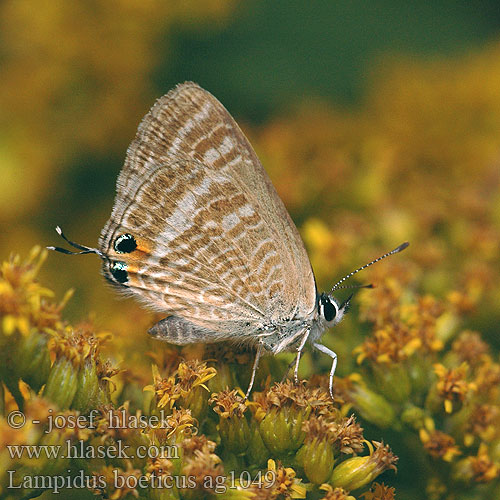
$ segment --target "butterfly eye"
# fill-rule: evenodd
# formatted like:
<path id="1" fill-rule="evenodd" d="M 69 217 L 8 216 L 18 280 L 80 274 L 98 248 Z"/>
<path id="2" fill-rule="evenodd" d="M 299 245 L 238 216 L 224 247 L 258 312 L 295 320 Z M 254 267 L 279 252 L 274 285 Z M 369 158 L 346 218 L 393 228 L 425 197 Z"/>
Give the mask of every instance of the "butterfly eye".
<path id="1" fill-rule="evenodd" d="M 134 237 L 131 234 L 128 233 L 121 235 L 115 240 L 114 247 L 115 251 L 119 253 L 129 253 L 133 251 L 137 248 L 137 243 Z"/>
<path id="2" fill-rule="evenodd" d="M 337 308 L 335 304 L 331 300 L 328 296 L 323 294 L 320 298 L 320 311 L 323 316 L 327 322 L 332 321 L 335 317 L 337 313 Z"/>
<path id="3" fill-rule="evenodd" d="M 120 283 L 126 283 L 128 280 L 127 266 L 125 262 L 119 261 L 115 261 L 110 264 L 109 269 L 114 279 Z"/>

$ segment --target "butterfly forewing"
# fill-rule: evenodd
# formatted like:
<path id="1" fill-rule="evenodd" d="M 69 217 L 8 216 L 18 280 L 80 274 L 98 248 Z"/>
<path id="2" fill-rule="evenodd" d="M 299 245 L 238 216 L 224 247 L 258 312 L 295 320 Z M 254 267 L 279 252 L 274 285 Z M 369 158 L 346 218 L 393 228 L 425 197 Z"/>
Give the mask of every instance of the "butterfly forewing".
<path id="1" fill-rule="evenodd" d="M 156 309 L 175 314 L 211 328 L 218 323 L 229 328 L 232 321 L 249 323 L 267 319 L 289 318 L 295 315 L 305 317 L 314 310 L 316 299 L 316 290 L 310 263 L 298 232 L 248 141 L 224 107 L 210 94 L 193 83 L 182 84 L 159 100 L 141 123 L 135 139 L 129 148 L 125 164 L 118 181 L 117 194 L 112 214 L 101 235 L 99 249 L 111 259 L 104 263 L 105 273 L 110 274 L 106 266 L 116 260 L 126 262 L 128 273 L 127 286 L 145 300 L 153 300 Z M 114 245 L 122 234 L 131 234 L 137 239 L 138 248 L 127 254 L 116 253 Z"/>
<path id="2" fill-rule="evenodd" d="M 120 234 L 134 233 L 138 242 L 138 249 L 128 255 L 113 254 L 112 246 L 102 249 L 110 256 L 127 261 L 129 273 L 128 285 L 154 296 L 153 304 L 160 310 L 165 310 L 165 300 L 170 312 L 179 312 L 178 307 L 191 308 L 190 317 L 206 319 L 207 309 L 217 309 L 218 313 L 211 317 L 218 320 L 228 319 L 226 315 L 248 317 L 262 317 L 265 304 L 265 283 L 242 279 L 250 274 L 249 270 L 259 265 L 258 253 L 248 260 L 248 248 L 242 249 L 239 244 L 255 243 L 263 228 L 262 220 L 246 201 L 245 196 L 218 172 L 212 172 L 213 177 L 205 176 L 209 169 L 194 160 L 169 159 L 167 164 L 151 172 L 147 182 L 140 185 L 136 190 L 133 201 L 128 204 L 114 228 L 109 242 L 115 241 Z M 173 171 L 182 182 L 170 183 Z M 223 242 L 228 238 L 232 238 L 232 245 Z M 153 235 L 150 228 L 157 228 Z M 143 214 L 145 206 L 150 208 Z M 267 281 L 273 276 L 269 273 Z"/>

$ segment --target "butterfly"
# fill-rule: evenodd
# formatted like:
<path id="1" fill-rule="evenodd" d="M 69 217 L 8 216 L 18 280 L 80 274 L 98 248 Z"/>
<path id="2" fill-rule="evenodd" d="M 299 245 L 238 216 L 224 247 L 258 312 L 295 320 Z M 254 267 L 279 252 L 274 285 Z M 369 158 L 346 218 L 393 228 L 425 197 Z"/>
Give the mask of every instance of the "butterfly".
<path id="1" fill-rule="evenodd" d="M 248 140 L 229 113 L 215 97 L 194 83 L 188 82 L 179 85 L 157 101 L 139 125 L 135 138 L 128 148 L 125 162 L 117 181 L 116 197 L 110 218 L 102 230 L 97 249 L 78 244 L 66 238 L 58 226 L 57 232 L 80 253 L 57 247 L 48 248 L 68 254 L 95 253 L 102 259 L 102 270 L 105 278 L 123 292 L 133 295 L 150 308 L 168 315 L 148 331 L 153 337 L 173 344 L 208 343 L 227 341 L 252 347 L 256 353 L 246 396 L 250 394 L 261 355 L 296 351 L 294 377 L 297 382 L 300 357 L 307 343 L 332 358 L 328 388 L 332 397 L 333 378 L 337 363 L 337 354 L 319 342 L 325 330 L 339 323 L 348 310 L 350 298 L 340 303 L 332 294 L 346 279 L 374 263 L 407 247 L 407 242 L 340 279 L 329 292 L 319 293 L 307 253 L 298 231 Z"/>

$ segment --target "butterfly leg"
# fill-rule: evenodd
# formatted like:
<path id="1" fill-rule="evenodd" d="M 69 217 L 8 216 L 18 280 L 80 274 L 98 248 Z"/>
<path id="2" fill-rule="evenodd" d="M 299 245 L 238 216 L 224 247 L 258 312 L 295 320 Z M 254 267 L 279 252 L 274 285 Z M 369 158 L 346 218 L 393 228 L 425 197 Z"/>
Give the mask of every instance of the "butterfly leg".
<path id="1" fill-rule="evenodd" d="M 261 356 L 264 348 L 260 343 L 257 348 L 255 359 L 253 365 L 251 377 L 248 388 L 245 395 L 245 400 L 247 400 L 249 396 L 252 389 L 254 383 L 255 377 L 259 362 Z"/>
<path id="2" fill-rule="evenodd" d="M 284 383 L 287 378 L 291 368 L 295 365 L 296 362 L 296 358 L 294 358 L 289 364 L 287 368 L 281 381 L 281 383 Z"/>
<path id="3" fill-rule="evenodd" d="M 320 351 L 332 358 L 332 364 L 329 377 L 329 393 L 332 400 L 334 399 L 333 394 L 333 377 L 336 369 L 337 363 L 337 354 L 325 346 L 318 343 L 314 343 L 313 346 Z"/>
<path id="4" fill-rule="evenodd" d="M 307 328 L 307 329 L 304 335 L 298 348 L 297 349 L 297 356 L 295 360 L 294 379 L 294 380 L 297 385 L 298 381 L 298 369 L 301 356 L 302 352 L 307 341 L 310 333 L 310 328 Z"/>

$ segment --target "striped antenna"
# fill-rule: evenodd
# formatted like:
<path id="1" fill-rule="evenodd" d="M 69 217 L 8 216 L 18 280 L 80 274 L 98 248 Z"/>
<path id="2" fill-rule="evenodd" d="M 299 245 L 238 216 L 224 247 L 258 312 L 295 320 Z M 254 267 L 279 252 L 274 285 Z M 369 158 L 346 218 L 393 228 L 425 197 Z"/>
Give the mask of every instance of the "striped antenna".
<path id="1" fill-rule="evenodd" d="M 335 288 L 336 290 L 343 289 L 352 289 L 357 288 L 355 289 L 362 288 L 371 288 L 369 289 L 375 288 L 373 284 L 369 283 L 371 284 L 362 284 L 346 285 L 338 286 Z"/>
<path id="2" fill-rule="evenodd" d="M 59 247 L 50 246 L 46 247 L 47 249 L 59 252 L 64 254 L 71 255 L 78 255 L 85 254 L 94 253 L 98 255 L 102 258 L 104 258 L 104 255 L 98 249 L 85 246 L 74 242 L 68 239 L 64 234 L 62 230 L 59 226 L 56 226 L 56 232 L 67 242 L 72 246 L 82 251 L 79 252 L 75 252 Z"/>
<path id="3" fill-rule="evenodd" d="M 409 246 L 409 242 L 404 242 L 396 248 L 389 252 L 381 256 L 367 264 L 366 264 L 345 276 L 338 281 L 332 288 L 330 292 L 331 293 L 337 289 L 342 288 L 338 286 L 351 277 L 355 274 L 380 261 L 391 255 L 401 252 Z"/>

